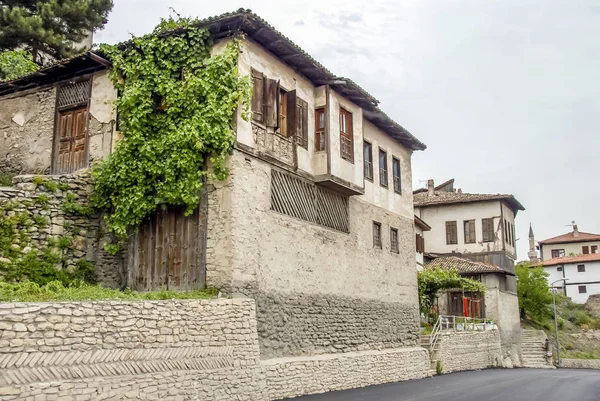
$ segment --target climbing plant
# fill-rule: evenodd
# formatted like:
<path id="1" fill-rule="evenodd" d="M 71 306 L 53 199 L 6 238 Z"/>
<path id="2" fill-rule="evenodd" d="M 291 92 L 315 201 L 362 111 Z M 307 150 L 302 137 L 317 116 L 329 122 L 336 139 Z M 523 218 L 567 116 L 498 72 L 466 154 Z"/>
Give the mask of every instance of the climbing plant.
<path id="1" fill-rule="evenodd" d="M 421 312 L 429 316 L 433 315 L 433 308 L 438 291 L 446 289 L 460 289 L 467 291 L 485 293 L 485 285 L 479 281 L 462 277 L 455 270 L 436 268 L 422 270 L 418 274 L 419 301 Z"/>
<path id="2" fill-rule="evenodd" d="M 208 31 L 196 27 L 192 19 L 163 19 L 150 35 L 133 38 L 125 44 L 114 46 L 101 45 L 101 50 L 111 61 L 114 67 L 108 74 L 119 94 L 116 104 L 122 136 L 113 153 L 104 161 L 94 167 L 92 173 L 95 179 L 94 206 L 106 209 L 107 228 L 123 243 L 130 229 L 137 226 L 151 213 L 163 205 L 184 205 L 189 214 L 199 205 L 199 194 L 206 177 L 225 179 L 228 173 L 224 162 L 234 143 L 233 115 L 237 107 L 243 105 L 243 118 L 248 119 L 251 94 L 250 79 L 238 73 L 239 40 L 233 39 L 219 52 L 211 56 L 212 42 Z M 118 245 L 106 249 L 116 253 Z"/>

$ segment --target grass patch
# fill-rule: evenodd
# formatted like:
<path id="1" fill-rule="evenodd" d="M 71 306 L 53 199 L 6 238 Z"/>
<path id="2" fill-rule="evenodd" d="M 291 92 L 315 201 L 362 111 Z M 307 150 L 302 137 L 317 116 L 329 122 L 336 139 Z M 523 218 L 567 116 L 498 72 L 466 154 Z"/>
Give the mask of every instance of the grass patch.
<path id="1" fill-rule="evenodd" d="M 89 301 L 112 300 L 159 300 L 182 299 L 208 299 L 215 298 L 218 294 L 218 290 L 214 288 L 208 288 L 203 290 L 199 290 L 180 292 L 165 290 L 146 292 L 138 292 L 127 290 L 123 291 L 107 289 L 97 285 L 91 285 L 83 283 L 75 283 L 70 286 L 66 287 L 60 282 L 54 281 L 42 286 L 32 282 L 13 283 L 0 282 L 0 302 L 34 302 L 57 301 Z"/>
<path id="2" fill-rule="evenodd" d="M 12 180 L 14 176 L 15 175 L 0 175 L 0 187 L 11 187 L 12 185 Z"/>

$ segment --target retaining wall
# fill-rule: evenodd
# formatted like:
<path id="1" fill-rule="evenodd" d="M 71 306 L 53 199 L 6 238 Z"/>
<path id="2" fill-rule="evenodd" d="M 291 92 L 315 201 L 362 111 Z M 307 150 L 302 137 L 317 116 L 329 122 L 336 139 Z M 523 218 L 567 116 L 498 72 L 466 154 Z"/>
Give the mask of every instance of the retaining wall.
<path id="1" fill-rule="evenodd" d="M 600 369 L 600 359 L 561 359 L 562 368 L 583 369 Z"/>
<path id="2" fill-rule="evenodd" d="M 501 342 L 499 330 L 495 330 L 459 332 L 441 332 L 438 341 L 439 350 L 438 354 L 443 373 L 448 373 L 460 371 L 475 370 L 501 366 L 502 356 Z"/>

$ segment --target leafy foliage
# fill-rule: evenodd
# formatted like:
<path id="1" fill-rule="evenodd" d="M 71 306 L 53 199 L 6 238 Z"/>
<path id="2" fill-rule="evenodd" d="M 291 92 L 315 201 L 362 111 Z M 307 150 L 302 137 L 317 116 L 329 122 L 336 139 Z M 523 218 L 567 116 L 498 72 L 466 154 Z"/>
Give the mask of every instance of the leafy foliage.
<path id="1" fill-rule="evenodd" d="M 547 279 L 548 275 L 541 266 L 532 268 L 529 263 L 524 263 L 516 266 L 517 284 L 517 290 L 519 301 L 520 312 L 522 318 L 528 317 L 539 322 L 543 321 L 551 316 L 550 304 L 552 303 L 552 295 L 549 289 Z"/>
<path id="2" fill-rule="evenodd" d="M 82 42 L 89 32 L 102 28 L 113 5 L 112 0 L 39 0 L 35 1 L 27 0 L 0 0 L 0 49 L 25 49 L 35 57 L 40 51 L 58 59 L 72 56 L 82 51 L 72 44 Z"/>
<path id="3" fill-rule="evenodd" d="M 228 174 L 224 161 L 234 142 L 233 115 L 240 103 L 244 103 L 244 119 L 249 117 L 248 105 L 251 95 L 250 78 L 239 76 L 237 66 L 239 43 L 236 39 L 230 42 L 222 52 L 211 57 L 212 44 L 209 32 L 194 27 L 194 21 L 188 19 L 162 20 L 151 35 L 135 38 L 122 47 L 103 45 L 100 50 L 114 63 L 110 78 L 120 95 L 116 103 L 120 118 L 120 126 L 123 136 L 113 153 L 103 162 L 95 166 L 92 172 L 95 179 L 94 206 L 105 209 L 108 229 L 115 234 L 120 242 L 124 241 L 130 228 L 136 227 L 151 213 L 162 205 L 185 205 L 188 214 L 199 204 L 199 193 L 207 176 L 223 180 Z M 107 247 L 108 252 L 117 252 L 119 244 Z M 168 32 L 176 28 L 178 33 Z"/>
<path id="4" fill-rule="evenodd" d="M 107 289 L 100 286 L 91 285 L 80 282 L 74 282 L 69 285 L 65 285 L 59 281 L 54 281 L 50 282 L 45 285 L 40 285 L 29 281 L 19 283 L 8 283 L 0 282 L 0 302 L 32 302 L 55 301 L 112 300 L 157 300 L 180 299 L 207 299 L 217 297 L 218 290 L 211 288 L 200 290 L 181 292 L 169 291 L 165 290 L 141 293 L 131 291 L 127 289 L 123 291 Z"/>
<path id="5" fill-rule="evenodd" d="M 449 269 L 434 268 L 430 269 L 428 268 L 418 273 L 419 302 L 421 311 L 428 315 L 433 315 L 433 307 L 438 291 L 446 289 L 461 289 L 468 291 L 485 293 L 486 289 L 484 284 L 478 281 L 460 276 L 457 271 Z"/>
<path id="6" fill-rule="evenodd" d="M 32 61 L 31 55 L 24 51 L 14 50 L 6 50 L 0 52 L 0 81 L 14 79 L 28 74 L 37 70 L 38 69 L 38 65 Z"/>

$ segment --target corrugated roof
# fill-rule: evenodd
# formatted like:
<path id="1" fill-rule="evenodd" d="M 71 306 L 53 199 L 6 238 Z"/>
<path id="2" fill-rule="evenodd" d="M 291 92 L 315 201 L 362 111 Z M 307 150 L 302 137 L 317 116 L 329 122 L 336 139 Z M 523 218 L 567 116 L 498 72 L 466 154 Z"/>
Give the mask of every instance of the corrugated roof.
<path id="1" fill-rule="evenodd" d="M 539 244 L 544 245 L 553 244 L 568 243 L 581 242 L 600 241 L 600 235 L 598 234 L 589 233 L 578 231 L 578 235 L 576 237 L 574 231 L 554 237 L 541 241 L 539 241 Z"/>
<path id="2" fill-rule="evenodd" d="M 437 191 L 431 196 L 426 192 L 414 194 L 414 207 L 423 207 L 450 204 L 465 203 L 498 200 L 505 200 L 514 211 L 521 210 L 526 210 L 523 206 L 513 195 L 507 194 L 476 194 L 457 192 L 449 192 Z"/>
<path id="3" fill-rule="evenodd" d="M 558 265 L 580 263 L 587 262 L 600 261 L 600 253 L 596 253 L 594 254 L 589 254 L 573 256 L 568 256 L 555 258 L 544 261 L 538 262 L 531 266 L 553 266 Z"/>
<path id="4" fill-rule="evenodd" d="M 227 37 L 239 32 L 244 33 L 308 79 L 316 86 L 328 84 L 334 90 L 364 109 L 364 117 L 395 140 L 399 142 L 413 150 L 426 150 L 426 145 L 420 141 L 407 130 L 384 113 L 378 106 L 379 101 L 365 90 L 350 79 L 335 75 L 297 45 L 259 16 L 246 9 L 240 9 L 235 11 L 208 18 L 198 21 L 197 26 L 203 28 L 207 28 L 215 39 Z M 0 82 L 0 96 L 4 93 L 20 90 L 18 84 L 20 80 L 35 79 L 35 73 L 12 82 L 12 88 Z M 184 29 L 177 29 L 163 34 L 176 34 Z M 128 46 L 132 41 L 121 43 L 121 46 Z M 96 55 L 103 56 L 98 53 L 91 53 Z"/>
<path id="5" fill-rule="evenodd" d="M 425 268 L 439 268 L 447 270 L 455 270 L 461 274 L 497 273 L 507 273 L 497 266 L 481 262 L 474 261 L 452 256 L 447 257 L 440 257 L 428 262 L 425 266 Z"/>

